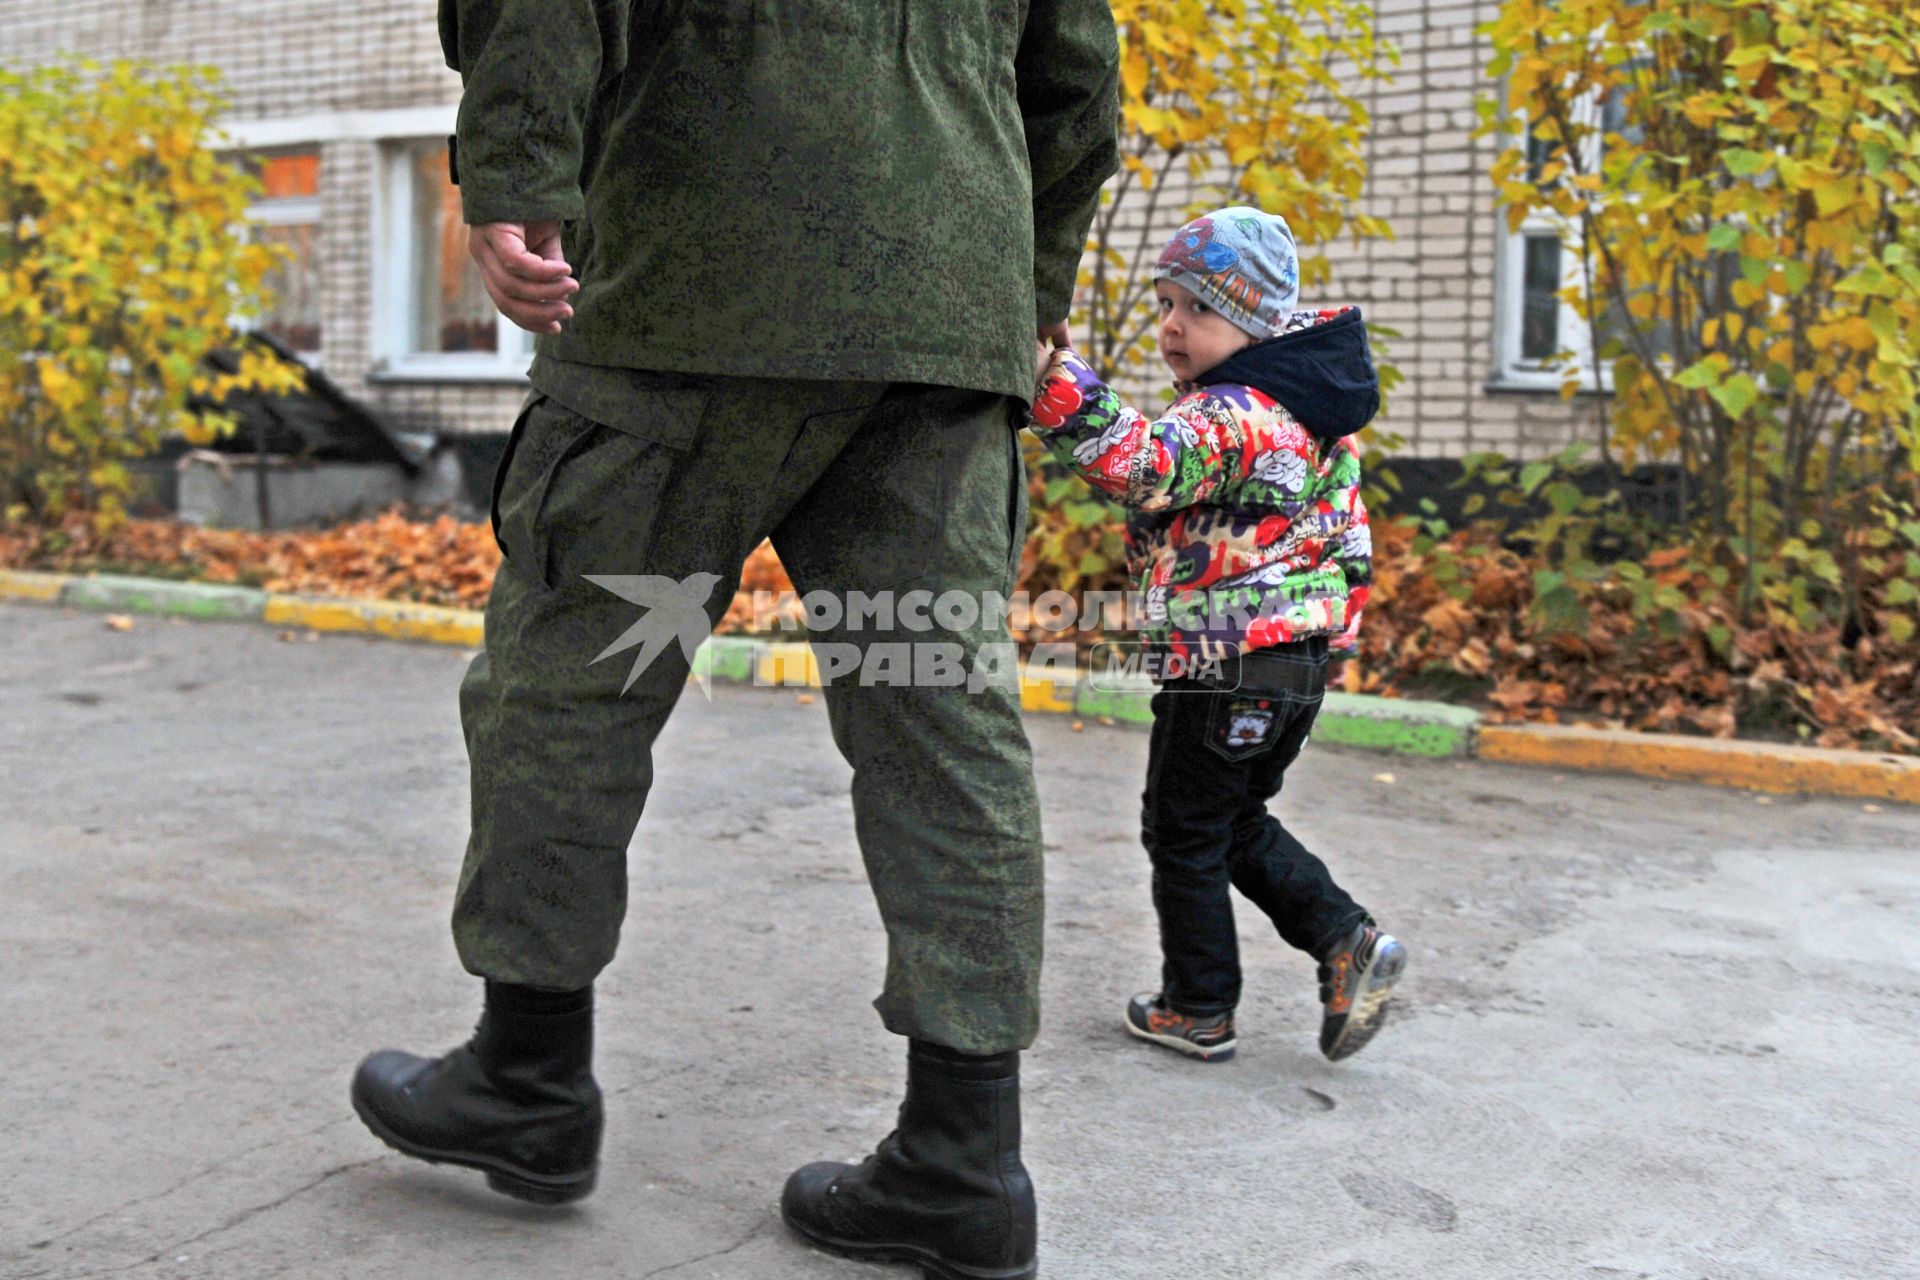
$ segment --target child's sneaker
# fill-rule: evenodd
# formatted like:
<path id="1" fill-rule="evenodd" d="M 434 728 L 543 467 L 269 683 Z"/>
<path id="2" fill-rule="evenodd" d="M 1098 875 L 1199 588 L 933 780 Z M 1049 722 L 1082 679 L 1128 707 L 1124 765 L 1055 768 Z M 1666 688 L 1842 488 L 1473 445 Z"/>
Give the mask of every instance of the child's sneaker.
<path id="1" fill-rule="evenodd" d="M 1380 932 L 1370 919 L 1362 922 L 1324 957 L 1319 965 L 1320 997 L 1324 1010 L 1319 1046 L 1327 1059 L 1339 1061 L 1361 1050 L 1383 1025 L 1393 988 L 1405 969 L 1407 958 L 1405 947 L 1390 935 Z"/>
<path id="2" fill-rule="evenodd" d="M 1205 1061 L 1223 1061 L 1233 1056 L 1236 1042 L 1233 1016 L 1230 1011 L 1202 1017 L 1181 1014 L 1168 1009 L 1158 993 L 1141 993 L 1129 1002 L 1125 1017 L 1128 1032 L 1138 1038 L 1153 1042 Z"/>

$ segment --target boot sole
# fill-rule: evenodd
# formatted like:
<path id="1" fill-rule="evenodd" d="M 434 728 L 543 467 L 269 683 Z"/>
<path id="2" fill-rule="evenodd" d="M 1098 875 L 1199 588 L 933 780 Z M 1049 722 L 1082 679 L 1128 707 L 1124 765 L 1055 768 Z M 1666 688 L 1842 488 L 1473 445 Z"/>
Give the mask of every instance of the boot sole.
<path id="1" fill-rule="evenodd" d="M 561 1176 L 543 1175 L 499 1161 L 427 1147 L 402 1137 L 362 1104 L 357 1096 L 351 1099 L 355 1112 L 369 1130 L 386 1145 L 404 1155 L 430 1163 L 463 1167 L 484 1173 L 489 1187 L 497 1192 L 526 1202 L 543 1205 L 558 1205 L 583 1199 L 593 1191 L 597 1180 L 597 1165 L 577 1174 Z"/>
<path id="2" fill-rule="evenodd" d="M 818 1233 L 787 1215 L 783 1207 L 782 1216 L 788 1227 L 819 1249 L 844 1258 L 866 1262 L 911 1264 L 919 1266 L 926 1280 L 1036 1280 L 1038 1272 L 1037 1262 L 1014 1268 L 979 1268 L 952 1262 L 925 1248 L 906 1243 L 874 1243 L 843 1240 Z"/>
<path id="3" fill-rule="evenodd" d="M 1357 1053 L 1368 1044 L 1385 1024 L 1394 986 L 1405 972 L 1407 957 L 1404 947 L 1395 940 L 1391 949 L 1378 957 L 1366 976 L 1366 985 L 1356 999 L 1340 1038 L 1325 1052 L 1330 1061 L 1340 1061 Z"/>

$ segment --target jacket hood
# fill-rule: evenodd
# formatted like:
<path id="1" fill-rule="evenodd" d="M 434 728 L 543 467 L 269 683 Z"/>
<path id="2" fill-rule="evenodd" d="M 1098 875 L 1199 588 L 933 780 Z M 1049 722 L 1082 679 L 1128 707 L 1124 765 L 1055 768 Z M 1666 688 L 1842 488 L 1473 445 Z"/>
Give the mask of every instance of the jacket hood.
<path id="1" fill-rule="evenodd" d="M 1195 380 L 1200 387 L 1229 383 L 1249 385 L 1279 402 L 1309 432 L 1322 439 L 1336 439 L 1355 434 L 1370 422 L 1380 407 L 1379 380 L 1371 359 L 1368 338 L 1358 306 L 1324 314 L 1312 325 L 1250 344 Z"/>

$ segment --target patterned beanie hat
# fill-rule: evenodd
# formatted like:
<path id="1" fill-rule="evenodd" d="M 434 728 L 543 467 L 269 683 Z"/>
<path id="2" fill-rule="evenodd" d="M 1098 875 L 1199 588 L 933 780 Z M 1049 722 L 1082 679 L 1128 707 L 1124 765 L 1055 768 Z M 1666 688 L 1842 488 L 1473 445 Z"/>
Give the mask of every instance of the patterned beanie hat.
<path id="1" fill-rule="evenodd" d="M 1153 278 L 1181 284 L 1255 339 L 1277 334 L 1297 305 L 1299 270 L 1295 240 L 1284 218 L 1247 206 L 1232 206 L 1192 220 L 1177 232 L 1157 260 Z"/>

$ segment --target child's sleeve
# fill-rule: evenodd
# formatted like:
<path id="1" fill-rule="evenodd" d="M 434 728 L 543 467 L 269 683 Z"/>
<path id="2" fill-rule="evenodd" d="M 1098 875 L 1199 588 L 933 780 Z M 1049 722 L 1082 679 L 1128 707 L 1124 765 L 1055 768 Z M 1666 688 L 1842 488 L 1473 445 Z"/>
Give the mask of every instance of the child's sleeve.
<path id="1" fill-rule="evenodd" d="M 1349 656 L 1356 652 L 1363 611 L 1368 601 L 1373 577 L 1370 520 L 1364 502 L 1356 488 L 1349 527 L 1330 550 L 1330 558 L 1342 568 L 1349 588 L 1345 630 L 1330 640 L 1330 649 Z"/>
<path id="2" fill-rule="evenodd" d="M 1029 425 L 1056 457 L 1108 497 L 1127 506 L 1153 512 L 1205 501 L 1228 473 L 1219 430 L 1206 413 L 1209 393 L 1196 391 L 1175 402 L 1166 415 L 1153 421 L 1128 405 L 1072 349 L 1055 349 L 1029 412 Z"/>

